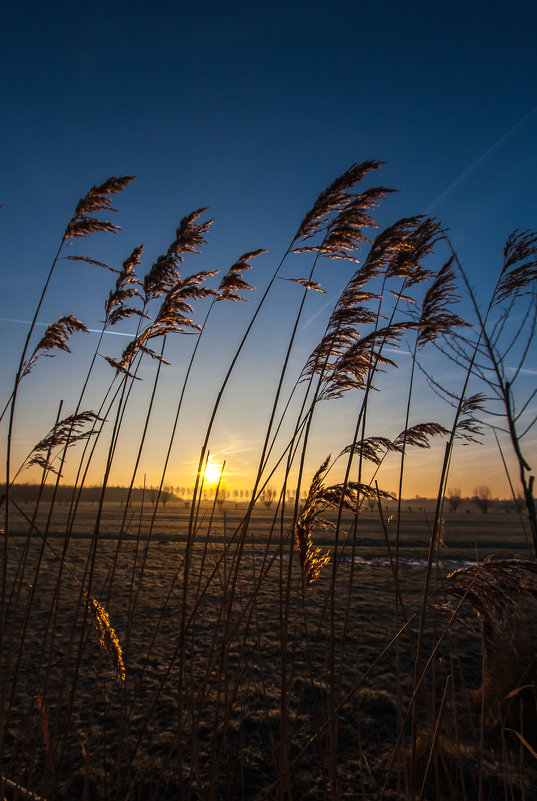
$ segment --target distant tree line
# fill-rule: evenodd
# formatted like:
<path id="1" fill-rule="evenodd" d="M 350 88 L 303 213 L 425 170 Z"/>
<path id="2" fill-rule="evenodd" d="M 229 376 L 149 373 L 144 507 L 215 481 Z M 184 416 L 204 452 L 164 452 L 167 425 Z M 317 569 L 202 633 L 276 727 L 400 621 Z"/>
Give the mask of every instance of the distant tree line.
<path id="1" fill-rule="evenodd" d="M 473 507 L 486 515 L 490 510 L 511 513 L 524 509 L 524 501 L 522 497 L 509 500 L 493 498 L 489 486 L 481 485 L 475 488 L 472 496 L 463 497 L 459 488 L 448 488 L 446 499 L 447 509 L 453 513 L 464 510 L 468 513 Z M 158 497 L 160 503 L 164 508 L 169 501 L 178 500 L 187 502 L 192 498 L 193 487 L 164 486 L 159 495 L 157 486 L 151 486 L 132 488 L 129 503 L 137 505 L 154 505 Z M 248 490 L 219 488 L 216 498 L 216 486 L 205 486 L 202 491 L 202 499 L 206 501 L 215 501 L 220 509 L 226 501 L 233 501 L 236 509 L 239 502 L 248 502 L 252 496 L 252 492 Z M 13 486 L 11 493 L 13 500 L 17 503 L 36 503 L 41 485 L 28 483 L 20 483 Z M 56 488 L 52 485 L 46 485 L 42 490 L 42 502 L 49 502 L 56 491 L 56 502 L 63 504 L 71 503 L 73 497 L 74 487 L 70 485 L 60 485 Z M 125 504 L 129 491 L 127 487 L 117 486 L 107 486 L 104 501 Z M 100 497 L 101 486 L 82 487 L 80 501 L 88 503 L 97 503 Z M 266 487 L 258 499 L 258 503 L 262 503 L 269 510 L 279 494 L 274 487 Z M 286 490 L 286 504 L 292 504 L 295 500 L 294 491 Z M 367 499 L 367 505 L 370 511 L 375 511 L 377 507 L 376 499 Z M 408 507 L 411 511 L 414 504 L 428 499 L 415 496 L 413 505 Z M 4 495 L 4 485 L 1 485 L 0 495 Z M 301 494 L 303 500 L 307 494 L 304 489 Z"/>
<path id="2" fill-rule="evenodd" d="M 10 493 L 15 503 L 36 503 L 40 490 L 40 484 L 21 483 L 13 485 Z M 72 485 L 64 485 L 60 484 L 57 488 L 52 485 L 45 485 L 42 489 L 42 502 L 51 502 L 54 493 L 56 493 L 56 503 L 63 504 L 71 503 L 75 489 Z M 158 495 L 158 487 L 132 488 L 130 495 L 130 504 L 146 504 L 155 503 Z M 129 488 L 118 486 L 107 486 L 105 493 L 105 502 L 125 503 L 129 493 Z M 100 497 L 102 489 L 100 486 L 88 486 L 76 490 L 76 497 L 80 491 L 80 502 L 97 503 Z M 174 487 L 165 487 L 161 492 L 159 502 L 164 505 L 175 497 Z M 6 485 L 2 485 L 1 493 L 4 494 Z"/>
<path id="3" fill-rule="evenodd" d="M 468 511 L 468 506 L 476 506 L 483 514 L 487 514 L 490 509 L 497 511 L 502 511 L 508 513 L 520 511 L 524 508 L 524 499 L 520 496 L 514 499 L 502 500 L 493 498 L 490 488 L 485 485 L 480 485 L 474 489 L 472 497 L 462 498 L 460 488 L 448 489 L 447 498 L 448 507 L 451 512 L 456 512 L 464 501 Z"/>
<path id="4" fill-rule="evenodd" d="M 193 496 L 193 487 L 173 486 L 164 486 L 159 495 L 158 486 L 149 485 L 145 487 L 134 487 L 130 492 L 130 503 L 138 505 L 145 504 L 155 504 L 158 498 L 160 505 L 165 506 L 168 501 L 178 500 L 188 502 Z M 18 483 L 12 486 L 10 494 L 15 503 L 36 503 L 40 490 L 40 485 L 31 483 Z M 53 484 L 44 486 L 41 490 L 42 494 L 41 498 L 42 502 L 50 502 L 56 492 L 56 502 L 60 504 L 71 503 L 75 489 L 72 485 L 60 485 L 55 488 Z M 225 501 L 233 499 L 235 503 L 249 501 L 252 495 L 252 491 L 241 489 L 235 489 L 231 491 L 220 487 L 216 501 L 220 508 Z M 125 503 L 129 494 L 129 487 L 117 486 L 107 486 L 105 493 L 105 502 Z M 76 494 L 81 493 L 80 501 L 84 503 L 98 503 L 102 489 L 99 485 L 76 488 Z M 216 500 L 216 486 L 204 486 L 201 495 L 203 500 L 208 501 Z M 276 496 L 276 491 L 272 489 L 267 492 L 271 499 Z M 5 485 L 0 485 L 0 495 L 5 493 Z M 264 493 L 261 500 L 266 501 L 268 495 Z"/>

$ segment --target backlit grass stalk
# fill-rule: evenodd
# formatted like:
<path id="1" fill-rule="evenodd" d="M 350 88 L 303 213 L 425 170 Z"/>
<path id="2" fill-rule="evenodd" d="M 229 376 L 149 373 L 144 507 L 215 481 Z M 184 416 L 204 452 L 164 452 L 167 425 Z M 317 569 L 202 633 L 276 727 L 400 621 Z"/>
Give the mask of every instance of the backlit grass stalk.
<path id="1" fill-rule="evenodd" d="M 402 236 L 412 232 L 413 221 L 405 220 L 377 237 L 363 266 L 357 272 L 343 293 L 332 317 L 333 331 L 329 331 L 310 359 L 309 370 L 312 377 L 318 369 L 320 375 L 308 418 L 301 455 L 295 505 L 295 519 L 297 515 L 297 507 L 308 439 L 314 409 L 318 397 L 338 396 L 352 385 L 365 390 L 361 415 L 367 398 L 370 378 L 364 383 L 362 375 L 369 371 L 373 360 L 376 366 L 380 360 L 386 361 L 381 355 L 383 346 L 396 330 L 392 323 L 395 310 L 387 327 L 380 332 L 377 331 L 382 293 L 379 299 L 379 308 L 376 315 L 361 310 L 351 311 L 350 319 L 354 323 L 376 323 L 373 335 L 361 342 L 353 343 L 357 336 L 341 324 L 349 318 L 348 311 L 356 304 L 375 297 L 372 293 L 364 292 L 363 285 L 384 268 L 389 275 L 390 265 L 396 275 L 403 269 L 404 262 L 394 270 Z M 331 642 L 334 643 L 334 594 L 338 539 L 343 503 L 350 476 L 350 468 L 361 417 L 359 416 L 343 482 L 336 526 L 332 562 Z M 337 792 L 335 778 L 336 772 L 335 755 L 337 751 L 336 723 L 334 718 L 330 729 L 332 790 L 333 798 Z M 321 390 L 324 373 L 327 368 L 330 355 L 341 332 L 342 336 L 337 346 L 339 351 L 347 348 L 330 369 L 322 394 Z M 330 672 L 331 706 L 335 709 L 335 675 L 333 646 L 330 651 Z M 288 610 L 292 556 L 290 554 L 285 606 Z M 354 378 L 353 355 L 349 360 L 349 354 L 357 351 L 359 362 L 358 372 Z M 374 347 L 378 339 L 382 343 L 376 353 Z M 286 645 L 282 642 L 282 654 Z"/>
<path id="2" fill-rule="evenodd" d="M 122 178 L 111 178 L 99 187 L 93 187 L 79 203 L 63 235 L 56 254 L 52 262 L 32 319 L 21 354 L 15 378 L 9 406 L 9 417 L 6 444 L 5 493 L 5 528 L 4 539 L 0 626 L 0 653 L 2 652 L 4 641 L 8 562 L 9 548 L 11 466 L 12 444 L 16 404 L 20 383 L 27 367 L 26 360 L 32 335 L 48 289 L 65 243 L 74 238 L 83 237 L 91 233 L 99 231 L 103 232 L 119 230 L 118 226 L 90 215 L 106 210 L 112 210 L 109 196 L 122 191 L 132 180 L 134 176 L 127 176 Z M 0 690 L 0 762 L 2 761 L 4 750 L 4 693 L 3 666 L 0 672 L 2 690 Z M 90 260 L 83 256 L 84 260 Z"/>
<path id="3" fill-rule="evenodd" d="M 303 471 L 305 455 L 305 449 L 312 417 L 311 413 L 314 408 L 321 385 L 323 373 L 326 368 L 321 366 L 321 374 L 307 420 L 306 430 L 300 463 L 297 490 L 295 496 L 295 520 L 298 515 L 298 504 L 300 493 L 301 476 Z M 337 337 L 341 323 L 336 319 L 333 334 L 325 336 L 326 346 L 325 345 L 326 355 L 321 355 L 322 351 L 313 355 L 311 362 L 311 378 L 315 373 L 319 362 L 326 364 L 333 347 L 333 343 Z M 285 653 L 286 649 L 286 623 L 288 612 L 285 612 L 282 618 L 282 656 L 283 660 L 282 665 L 283 672 L 282 677 L 282 690 L 286 685 Z M 367 271 L 369 266 L 365 266 L 362 272 L 358 271 L 359 278 L 356 282 L 358 290 L 358 297 L 364 295 L 368 298 L 373 296 L 360 292 L 362 284 L 372 273 Z M 287 611 L 289 607 L 290 580 L 292 564 L 292 551 L 289 560 L 286 596 L 282 604 Z M 284 693 L 282 697 L 282 720 L 285 721 L 286 697 Z M 371 321 L 376 318 L 364 318 L 360 315 L 357 319 L 361 322 L 366 320 Z M 285 733 L 281 740 L 285 742 Z M 333 746 L 331 754 L 335 753 Z M 352 290 L 356 291 L 352 285 Z"/>
<path id="4" fill-rule="evenodd" d="M 146 309 L 150 301 L 164 294 L 163 301 L 154 321 L 141 330 L 124 351 L 120 361 L 108 358 L 110 364 L 123 374 L 124 383 L 130 376 L 130 365 L 139 353 L 141 358 L 146 354 L 156 359 L 158 364 L 149 404 L 127 495 L 121 529 L 118 536 L 116 551 L 109 576 L 109 587 L 113 581 L 132 490 L 143 449 L 158 385 L 167 335 L 176 332 L 184 332 L 185 328 L 200 328 L 186 315 L 194 310 L 187 299 L 204 297 L 215 292 L 201 286 L 206 279 L 216 273 L 206 271 L 189 276 L 185 280 L 180 279 L 178 265 L 187 253 L 198 253 L 197 248 L 205 243 L 204 235 L 213 221 L 197 223 L 198 218 L 206 209 L 200 209 L 183 218 L 176 232 L 176 236 L 165 254 L 158 258 L 144 279 L 143 286 L 144 303 L 140 318 L 146 317 Z M 117 286 L 115 295 L 111 295 L 106 310 L 120 319 L 133 312 L 123 306 L 123 282 Z M 126 406 L 120 399 L 109 457 L 109 465 L 114 454 Z M 160 355 L 147 346 L 148 342 L 157 337 L 162 338 Z M 103 484 L 97 517 L 100 515 L 107 479 Z M 130 269 L 126 276 L 132 283 L 134 279 Z M 119 293 L 117 304 L 111 301 Z M 129 389 L 129 394 L 135 377 L 134 373 Z M 127 297 L 132 297 L 134 293 L 131 289 Z"/>
<path id="5" fill-rule="evenodd" d="M 6 464 L 6 491 L 9 499 L 11 448 L 15 409 L 20 380 L 31 365 L 26 363 L 29 346 L 50 282 L 65 244 L 74 238 L 84 237 L 95 232 L 118 232 L 119 227 L 106 221 L 90 216 L 103 210 L 115 211 L 110 205 L 110 195 L 120 192 L 133 180 L 133 175 L 120 178 L 113 177 L 98 187 L 93 186 L 88 193 L 79 203 L 63 235 L 57 252 L 53 260 L 34 313 L 22 351 L 16 374 L 11 398 L 7 439 Z M 104 267 L 108 266 L 94 261 L 87 257 L 67 257 L 73 259 L 96 263 Z M 6 515 L 9 515 L 9 504 L 6 502 Z M 9 526 L 6 520 L 6 531 Z"/>
<path id="6" fill-rule="evenodd" d="M 292 247 L 292 242 L 280 262 L 269 282 L 258 304 L 235 353 L 221 385 L 209 420 L 200 453 L 200 457 L 196 474 L 189 523 L 185 555 L 183 582 L 183 598 L 180 634 L 181 651 L 179 661 L 178 705 L 179 715 L 178 724 L 180 733 L 182 729 L 182 715 L 181 710 L 183 691 L 184 637 L 186 618 L 186 604 L 189 585 L 189 580 L 191 553 L 195 534 L 196 506 L 203 464 L 206 456 L 210 436 L 223 395 L 240 354 L 257 318 L 285 260 Z"/>
<path id="7" fill-rule="evenodd" d="M 385 360 L 382 355 L 383 349 L 388 342 L 396 346 L 403 330 L 410 328 L 409 324 L 395 322 L 397 309 L 404 292 L 417 283 L 429 277 L 429 272 L 422 267 L 421 259 L 431 253 L 440 227 L 433 220 L 416 218 L 416 220 L 402 221 L 399 227 L 394 226 L 396 236 L 395 241 L 388 238 L 387 265 L 379 302 L 371 349 L 363 363 L 358 362 L 361 374 L 359 379 L 363 389 L 363 398 L 356 422 L 353 439 L 349 451 L 343 484 L 346 487 L 350 478 L 350 472 L 360 430 L 364 433 L 368 398 L 374 375 L 383 361 L 393 364 L 390 360 Z M 343 507 L 340 502 L 335 530 L 330 609 L 331 631 L 330 666 L 331 704 L 334 709 L 337 705 L 338 689 L 336 685 L 334 644 L 335 640 L 335 603 L 336 561 Z M 386 278 L 397 277 L 402 279 L 402 287 L 395 295 L 396 299 L 391 312 L 387 326 L 378 328 Z M 330 729 L 333 754 L 337 746 L 337 718 L 333 716 Z M 344 382 L 348 367 L 344 357 L 342 361 Z M 358 355 L 364 348 L 358 343 Z M 361 471 L 361 452 L 360 454 L 359 474 Z M 334 762 L 332 770 L 337 770 Z M 338 377 L 336 386 L 341 382 Z M 350 352 L 357 346 L 351 346 Z M 373 349 L 377 344 L 377 352 Z"/>
<path id="8" fill-rule="evenodd" d="M 132 283 L 134 266 L 138 263 L 142 248 L 137 248 L 125 263 L 117 281 L 115 293 L 111 293 L 106 309 L 107 313 L 97 346 L 87 372 L 75 411 L 62 425 L 61 437 L 56 436 L 56 428 L 59 432 L 59 420 L 49 438 L 43 441 L 48 453 L 42 464 L 45 474 L 51 467 L 51 455 L 53 447 L 62 444 L 64 448 L 59 457 L 60 461 L 59 467 L 53 471 L 57 474 L 52 498 L 49 502 L 48 517 L 42 536 L 41 554 L 36 570 L 27 609 L 28 615 L 32 605 L 34 592 L 37 584 L 40 565 L 53 514 L 57 492 L 69 446 L 82 438 L 89 442 L 93 429 L 84 436 L 75 432 L 81 420 L 85 420 L 84 414 L 79 415 L 79 411 L 95 362 L 103 335 L 108 323 L 114 323 L 120 318 L 114 319 L 114 314 L 118 315 L 118 296 L 121 295 L 122 300 L 135 294 L 135 290 L 125 288 L 127 284 Z M 30 366 L 37 360 L 40 350 L 60 347 L 64 350 L 69 351 L 65 338 L 73 329 L 82 328 L 74 318 L 63 318 L 58 323 L 50 326 L 36 348 L 28 363 Z M 68 523 L 63 546 L 63 551 L 57 583 L 57 589 L 49 615 L 47 628 L 51 633 L 50 652 L 51 656 L 54 648 L 54 636 L 57 606 L 57 599 L 63 575 L 63 567 L 74 515 L 70 526 Z M 20 638 L 19 661 L 24 642 L 26 625 Z M 130 315 L 131 310 L 125 310 L 123 305 L 121 319 Z M 39 444 L 34 450 L 43 449 Z M 115 297 L 116 307 L 112 302 Z M 28 366 L 26 372 L 30 371 Z"/>
<path id="9" fill-rule="evenodd" d="M 121 361 L 112 365 L 128 376 L 130 362 L 138 349 L 157 358 L 160 368 L 163 358 L 147 348 L 145 342 L 156 336 L 163 336 L 162 351 L 166 334 L 175 330 L 180 330 L 180 325 L 194 325 L 184 317 L 185 305 L 190 308 L 184 301 L 183 287 L 174 283 L 165 296 L 164 301 L 154 323 L 147 327 L 126 349 Z M 156 262 L 157 268 L 149 273 L 144 282 L 147 297 L 150 292 L 153 298 L 164 291 L 169 283 L 176 280 L 176 265 L 183 252 L 195 250 L 198 244 L 203 243 L 203 234 L 208 226 L 207 222 L 196 225 L 195 221 L 202 210 L 199 210 L 183 220 L 177 231 L 176 239 L 169 248 L 167 254 Z M 91 591 L 96 559 L 98 534 L 104 499 L 104 495 L 108 481 L 124 409 L 121 398 L 119 403 L 108 455 L 96 517 L 89 561 L 88 577 L 84 580 Z M 158 382 L 159 371 L 158 369 L 137 459 L 140 457 Z M 77 667 L 81 663 L 84 644 L 84 634 L 87 621 L 87 605 L 83 618 L 77 658 Z M 191 294 L 200 294 L 204 291 L 195 289 L 208 274 L 204 273 L 188 278 L 192 284 Z M 72 707 L 76 686 L 76 677 L 70 695 L 69 706 Z M 112 566 L 112 579 L 117 561 L 120 538 L 118 538 L 118 546 Z"/>
<path id="10" fill-rule="evenodd" d="M 456 437 L 462 435 L 471 438 L 472 434 L 468 432 L 468 427 L 472 425 L 472 416 L 480 400 L 474 397 L 465 398 L 471 375 L 471 367 L 478 353 L 479 338 L 469 368 L 466 374 L 449 437 L 445 446 L 444 455 L 435 507 L 432 532 L 430 537 L 419 622 L 415 659 L 414 676 L 414 699 L 425 673 L 422 669 L 422 654 L 426 617 L 430 593 L 430 585 L 435 553 L 437 549 L 441 530 L 442 513 L 452 455 Z M 415 702 L 412 707 L 411 758 L 410 774 L 411 778 L 411 793 L 415 791 L 415 760 L 419 705 Z"/>
<path id="11" fill-rule="evenodd" d="M 420 349 L 434 341 L 439 337 L 450 333 L 454 327 L 468 325 L 459 316 L 448 310 L 451 305 L 459 298 L 454 292 L 455 288 L 455 278 L 452 266 L 453 257 L 444 264 L 436 276 L 431 286 L 426 292 L 418 320 L 412 355 L 411 368 L 407 398 L 404 427 L 399 443 L 401 458 L 399 474 L 398 499 L 395 539 L 395 582 L 398 586 L 401 509 L 405 460 L 409 428 L 411 406 L 417 354 Z M 449 433 L 441 428 L 432 428 L 422 433 L 431 435 Z M 423 445 L 428 446 L 427 440 Z"/>
<path id="12" fill-rule="evenodd" d="M 295 239 L 313 236 L 321 227 L 327 227 L 321 245 L 297 249 L 297 251 L 316 252 L 316 257 L 310 272 L 308 279 L 292 279 L 304 285 L 305 291 L 297 313 L 281 371 L 266 431 L 253 491 L 255 497 L 268 456 L 270 437 L 289 360 L 301 317 L 308 289 L 320 289 L 319 285 L 313 283 L 312 279 L 319 253 L 332 258 L 355 259 L 349 254 L 359 247 L 362 241 L 368 241 L 362 231 L 363 227 L 373 225 L 374 221 L 367 213 L 369 209 L 376 206 L 389 190 L 382 188 L 371 189 L 359 195 L 352 189 L 355 183 L 360 180 L 371 170 L 379 167 L 380 163 L 366 162 L 360 165 L 355 165 L 320 195 L 312 210 L 303 220 Z M 282 697 L 282 710 L 281 719 L 282 729 L 280 739 L 283 750 L 287 749 L 286 717 L 284 713 L 286 702 L 284 693 Z M 282 655 L 286 653 L 286 626 L 282 619 Z M 281 506 L 282 524 L 285 507 L 285 493 L 286 481 L 284 481 Z M 249 510 L 244 521 L 244 536 L 247 530 L 250 512 Z M 284 655 L 282 686 L 286 685 Z M 338 212 L 334 219 L 329 219 L 334 210 Z M 287 757 L 282 750 L 280 759 L 284 761 Z M 289 563 L 289 574 L 292 566 L 292 552 Z M 315 217 L 315 224 L 312 228 L 311 221 Z M 290 466 L 289 459 L 286 474 L 287 476 Z M 292 448 L 289 452 L 291 460 Z M 295 504 L 295 519 L 297 511 Z"/>
<path id="13" fill-rule="evenodd" d="M 219 286 L 212 299 L 208 310 L 200 328 L 199 333 L 188 364 L 177 404 L 171 432 L 169 437 L 166 455 L 164 461 L 153 514 L 149 529 L 149 537 L 155 524 L 159 500 L 161 495 L 176 434 L 184 397 L 192 369 L 200 343 L 215 303 L 224 300 L 235 302 L 247 300 L 238 294 L 241 291 L 254 289 L 253 287 L 243 279 L 243 273 L 251 268 L 250 260 L 266 252 L 262 249 L 244 253 L 222 278 Z"/>
<path id="14" fill-rule="evenodd" d="M 201 467 L 216 414 L 225 388 L 241 351 L 257 316 L 284 262 L 297 240 L 308 238 L 312 236 L 325 225 L 327 217 L 335 211 L 348 204 L 349 199 L 348 190 L 372 167 L 380 166 L 369 162 L 362 165 L 354 165 L 321 194 L 312 208 L 304 218 L 298 231 L 269 282 L 234 356 L 223 381 L 208 424 L 205 439 L 201 450 L 200 461 L 196 478 L 189 531 L 189 542 L 187 546 L 187 560 L 184 579 L 185 594 L 188 586 L 189 554 L 191 545 L 194 515 L 194 502 L 197 492 Z M 285 370 L 284 364 L 270 422 L 263 450 L 263 456 L 265 451 Z M 339 252 L 343 246 L 346 250 L 346 244 L 338 239 L 334 245 L 333 254 Z M 231 603 L 234 595 L 235 579 L 233 579 L 231 589 Z M 240 561 L 240 552 L 237 557 L 237 566 Z"/>

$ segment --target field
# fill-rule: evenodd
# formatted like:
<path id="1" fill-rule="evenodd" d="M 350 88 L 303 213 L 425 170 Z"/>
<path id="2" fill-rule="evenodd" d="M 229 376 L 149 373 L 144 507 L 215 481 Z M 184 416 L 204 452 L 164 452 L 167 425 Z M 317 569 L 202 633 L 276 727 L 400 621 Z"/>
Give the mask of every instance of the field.
<path id="1" fill-rule="evenodd" d="M 397 605 L 390 555 L 377 511 L 365 511 L 358 520 L 356 542 L 341 548 L 333 593 L 331 565 L 326 565 L 316 584 L 304 588 L 296 553 L 290 565 L 290 539 L 280 546 L 280 524 L 276 510 L 255 507 L 240 564 L 235 572 L 236 533 L 247 505 L 224 504 L 200 533 L 189 569 L 187 609 L 183 609 L 184 557 L 189 510 L 183 502 L 170 502 L 159 512 L 151 540 L 144 535 L 151 509 L 133 508 L 132 526 L 121 544 L 114 535 L 124 510 L 117 504 L 106 504 L 91 580 L 92 594 L 106 609 L 122 649 L 126 675 L 124 684 L 117 681 L 112 660 L 92 627 L 78 643 L 84 611 L 76 578 L 87 587 L 92 554 L 91 524 L 96 511 L 90 503 L 79 512 L 79 528 L 61 558 L 66 511 L 58 506 L 42 559 L 40 538 L 25 539 L 23 520 L 13 521 L 18 558 L 11 565 L 26 565 L 13 584 L 30 594 L 39 562 L 39 593 L 32 605 L 25 645 L 21 653 L 6 749 L 10 775 L 24 775 L 28 786 L 50 786 L 60 799 L 277 798 L 284 792 L 295 798 L 331 798 L 332 762 L 335 735 L 337 792 L 341 798 L 400 798 L 408 782 L 410 723 L 405 721 L 414 686 L 413 667 L 420 611 L 428 549 L 429 501 L 410 501 L 403 515 L 397 585 L 405 613 Z M 446 575 L 495 553 L 526 553 L 528 547 L 512 514 L 491 511 L 486 515 L 470 508 L 445 515 L 444 542 L 435 561 L 434 596 L 427 624 L 424 663 L 437 645 L 420 700 L 416 772 L 424 798 L 449 798 L 457 790 L 468 798 L 531 797 L 533 760 L 515 737 L 495 726 L 482 729 L 480 712 L 482 661 L 480 630 L 472 607 L 464 608 L 465 625 L 434 609 L 448 600 L 442 589 Z M 434 758 L 425 773 L 432 742 L 431 721 L 442 706 Z M 8 621 L 14 650 L 24 618 L 21 613 Z M 392 642 L 407 618 L 409 627 Z M 334 546 L 327 533 L 319 543 Z"/>

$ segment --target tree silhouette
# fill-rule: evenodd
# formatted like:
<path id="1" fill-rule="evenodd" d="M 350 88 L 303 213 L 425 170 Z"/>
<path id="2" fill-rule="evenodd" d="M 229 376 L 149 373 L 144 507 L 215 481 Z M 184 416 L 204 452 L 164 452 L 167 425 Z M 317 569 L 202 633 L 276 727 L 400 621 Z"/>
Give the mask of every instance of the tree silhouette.
<path id="1" fill-rule="evenodd" d="M 263 492 L 260 499 L 264 502 L 266 509 L 270 509 L 271 505 L 277 494 L 275 489 L 271 487 L 267 487 Z"/>
<path id="2" fill-rule="evenodd" d="M 449 507 L 452 512 L 456 511 L 460 503 L 461 499 L 461 492 L 460 488 L 448 489 L 448 499 Z"/>
<path id="3" fill-rule="evenodd" d="M 489 486 L 482 485 L 475 488 L 474 491 L 473 501 L 479 508 L 484 514 L 486 514 L 491 505 L 492 501 L 491 496 L 491 492 Z"/>

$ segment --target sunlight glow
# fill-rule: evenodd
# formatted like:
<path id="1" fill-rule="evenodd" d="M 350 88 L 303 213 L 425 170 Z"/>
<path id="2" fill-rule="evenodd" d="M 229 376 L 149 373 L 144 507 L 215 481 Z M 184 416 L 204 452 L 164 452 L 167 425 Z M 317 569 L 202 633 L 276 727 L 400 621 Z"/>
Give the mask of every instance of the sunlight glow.
<path id="1" fill-rule="evenodd" d="M 205 481 L 209 483 L 217 483 L 220 479 L 222 471 L 222 466 L 215 464 L 208 464 L 206 468 L 204 473 Z"/>

